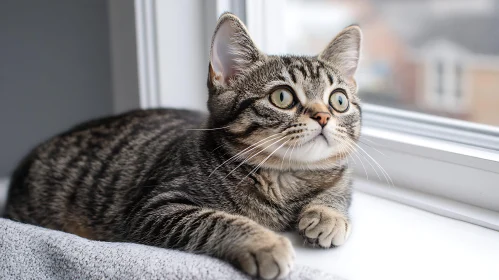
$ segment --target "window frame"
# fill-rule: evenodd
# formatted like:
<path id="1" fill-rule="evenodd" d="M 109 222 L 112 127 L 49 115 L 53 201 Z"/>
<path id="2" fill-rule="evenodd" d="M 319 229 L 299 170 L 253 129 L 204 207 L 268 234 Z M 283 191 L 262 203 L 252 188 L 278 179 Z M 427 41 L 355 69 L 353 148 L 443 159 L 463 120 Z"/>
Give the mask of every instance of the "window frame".
<path id="1" fill-rule="evenodd" d="M 369 104 L 363 104 L 363 125 L 358 156 L 351 156 L 351 161 L 357 181 L 354 185 L 358 190 L 393 200 L 438 214 L 472 223 L 492 229 L 499 230 L 499 153 L 499 128 L 485 125 Z M 271 1 L 253 0 L 245 2 L 247 26 L 256 43 L 264 50 L 273 53 L 282 53 L 286 50 L 281 46 L 272 44 L 272 40 L 282 42 L 282 26 L 275 26 L 269 29 L 264 28 L 262 23 L 268 22 L 271 14 L 273 25 L 284 21 L 279 19 L 283 14 L 283 9 L 276 13 L 272 9 L 277 5 L 285 8 L 286 0 Z M 385 177 L 372 159 L 379 161 L 390 178 Z M 368 157 L 362 150 L 369 153 Z"/>
<path id="2" fill-rule="evenodd" d="M 390 181 L 380 175 L 379 180 L 371 165 L 376 166 L 368 156 L 364 154 L 362 164 L 355 155 L 350 160 L 356 179 L 354 185 L 357 190 L 412 206 L 441 215 L 465 221 L 493 229 L 499 230 L 499 151 L 499 128 L 396 109 L 368 104 L 363 104 L 363 126 L 360 147 L 381 164 L 390 177 Z M 162 53 L 156 42 L 158 28 L 155 18 L 146 16 L 152 14 L 156 3 L 148 4 L 143 0 L 134 0 L 135 18 L 123 15 L 121 20 L 134 21 L 136 28 L 136 43 L 145 45 L 123 50 L 123 46 L 130 42 L 130 38 L 112 37 L 112 49 L 120 60 L 130 60 L 129 67 L 137 65 L 133 70 L 139 75 L 138 85 L 133 86 L 139 89 L 140 104 L 135 105 L 145 108 L 169 104 L 152 89 L 156 88 L 160 74 L 154 58 Z M 283 40 L 279 40 L 282 30 L 280 17 L 284 16 L 285 0 L 266 1 L 262 0 L 216 0 L 204 2 L 204 26 L 199 27 L 206 35 L 204 49 L 209 47 L 210 39 L 218 17 L 223 11 L 228 11 L 245 14 L 244 20 L 254 40 L 261 49 L 273 53 L 284 53 Z M 116 64 L 112 67 L 119 77 L 115 82 L 116 98 L 128 100 L 119 89 L 127 87 L 130 75 L 119 71 L 122 67 Z M 114 5 L 109 8 L 117 11 L 112 19 L 119 23 L 121 8 Z M 110 32 L 119 34 L 119 24 L 113 24 Z M 205 61 L 199 61 L 196 69 L 206 69 Z M 188 98 L 201 98 L 202 96 L 193 95 Z M 270 24 L 273 28 L 265 28 Z"/>

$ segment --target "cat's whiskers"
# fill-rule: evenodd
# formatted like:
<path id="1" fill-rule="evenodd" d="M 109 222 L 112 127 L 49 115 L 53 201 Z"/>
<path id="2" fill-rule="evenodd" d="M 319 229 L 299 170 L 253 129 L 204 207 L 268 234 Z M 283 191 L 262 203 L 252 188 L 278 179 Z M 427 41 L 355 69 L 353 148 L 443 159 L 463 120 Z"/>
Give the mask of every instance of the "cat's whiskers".
<path id="1" fill-rule="evenodd" d="M 356 143 L 350 140 L 352 144 L 353 143 L 356 146 L 370 158 L 377 166 L 380 170 L 387 181 L 387 183 L 392 184 L 390 185 L 394 186 L 393 182 L 391 178 L 384 168 L 368 153 L 361 147 Z"/>
<path id="2" fill-rule="evenodd" d="M 290 139 L 287 140 L 287 141 L 283 143 L 271 153 L 259 164 L 244 177 L 241 180 L 236 186 L 240 184 L 242 182 L 249 176 L 258 170 L 273 154 L 283 146 L 290 141 L 292 140 Z M 287 136 L 289 136 L 288 134 Z"/>
<path id="3" fill-rule="evenodd" d="M 371 144 L 386 148 L 387 146 L 377 143 L 374 141 L 370 139 L 366 138 L 363 139 L 365 140 L 371 143 Z"/>
<path id="4" fill-rule="evenodd" d="M 291 171 L 291 165 L 292 155 L 296 146 L 297 146 L 298 142 L 295 142 L 293 145 L 293 147 L 290 154 L 289 161 L 289 168 Z"/>
<path id="5" fill-rule="evenodd" d="M 216 130 L 220 130 L 225 129 L 230 127 L 228 126 L 224 126 L 226 127 L 214 128 L 189 128 L 184 130 L 193 131 L 207 131 Z"/>
<path id="6" fill-rule="evenodd" d="M 354 148 L 355 147 L 347 146 L 346 148 L 345 157 L 347 161 L 347 164 L 350 164 L 349 159 L 351 159 L 355 165 L 358 165 L 357 161 L 354 156 L 351 157 L 348 155 L 352 154 L 356 155 L 358 157 L 355 152 L 356 152 Z M 369 180 L 369 178 L 367 172 L 361 159 L 359 157 L 360 164 L 363 168 L 364 171 L 366 175 L 366 179 Z"/>
<path id="7" fill-rule="evenodd" d="M 285 153 L 282 159 L 281 167 L 281 171 L 283 168 L 283 164 L 286 156 L 291 147 L 292 146 L 288 146 L 288 148 Z"/>
<path id="8" fill-rule="evenodd" d="M 353 141 L 346 137 L 342 137 L 340 136 L 344 141 L 345 139 L 345 144 L 353 147 L 353 151 L 355 155 L 357 155 L 362 164 L 362 160 L 363 157 L 366 161 L 371 167 L 377 176 L 380 181 L 382 179 L 376 169 L 371 163 L 368 158 L 367 158 L 356 149 L 355 149 L 353 145 L 352 146 Z M 366 173 L 366 178 L 368 178 L 367 172 L 363 164 L 364 169 Z"/>
<path id="9" fill-rule="evenodd" d="M 347 148 L 345 150 L 341 148 L 338 151 L 338 152 L 340 155 L 340 160 L 343 159 L 345 159 L 347 162 L 347 166 L 348 164 L 348 154 L 350 151 L 347 146 Z M 339 140 L 333 136 L 333 139 L 341 144 L 340 145 L 341 147 L 342 141 Z"/>
<path id="10" fill-rule="evenodd" d="M 375 167 L 373 166 L 369 160 L 370 159 L 380 171 L 384 178 L 387 182 L 388 183 L 393 186 L 393 182 L 391 178 L 384 168 L 361 147 L 351 139 L 346 138 L 344 139 L 350 143 L 350 145 L 355 145 L 357 148 L 365 154 L 363 154 L 357 151 L 367 162 L 371 167 L 376 174 L 379 180 L 381 180 L 381 178 Z"/>
<path id="11" fill-rule="evenodd" d="M 382 155 L 386 157 L 387 157 L 387 156 L 376 148 L 374 147 L 373 146 L 361 141 L 361 139 L 358 139 L 357 141 L 369 147 Z"/>
<path id="12" fill-rule="evenodd" d="M 217 150 L 224 146 L 226 144 L 222 144 L 220 145 L 213 150 L 212 149 L 212 153 Z"/>
<path id="13" fill-rule="evenodd" d="M 361 153 L 356 150 L 358 149 L 355 149 L 362 157 L 366 159 L 367 163 L 369 164 L 376 174 L 379 180 L 381 180 L 381 178 L 375 167 L 373 166 L 369 160 L 370 159 L 378 168 L 385 179 L 389 184 L 393 185 L 393 182 L 391 178 L 384 168 L 366 151 L 359 145 L 354 141 L 351 139 L 347 137 L 341 137 L 346 141 L 345 144 L 351 143 L 350 144 L 355 146 L 362 152 L 367 156 L 367 158 Z M 375 148 L 370 146 L 370 145 L 365 144 L 368 146 L 374 149 L 384 156 L 387 156 Z M 366 173 L 366 178 L 367 176 L 367 171 Z"/>
<path id="14" fill-rule="evenodd" d="M 285 135 L 272 143 L 251 156 L 251 157 L 245 159 L 231 171 L 224 177 L 224 179 L 226 178 L 237 169 L 244 164 L 249 160 L 261 153 L 265 151 L 268 148 L 276 144 L 281 141 L 286 137 L 290 135 Z"/>
<path id="15" fill-rule="evenodd" d="M 241 155 L 245 153 L 249 152 L 258 147 L 272 140 L 274 140 L 278 137 L 279 137 L 281 133 L 276 133 L 261 140 L 251 145 L 244 149 L 225 161 L 214 169 L 209 175 L 209 177 L 217 170 L 224 165 L 230 162 L 231 162 Z M 261 144 L 262 141 L 266 141 L 262 143 Z"/>
<path id="16" fill-rule="evenodd" d="M 349 159 L 351 159 L 356 166 L 357 164 L 357 163 L 354 157 L 349 157 L 349 156 L 352 152 L 352 150 L 347 147 L 343 148 L 345 149 L 341 149 L 341 153 L 343 157 L 344 157 L 347 162 L 347 164 L 351 164 L 350 163 Z"/>
<path id="17" fill-rule="evenodd" d="M 366 180 L 369 180 L 369 177 L 367 171 L 361 157 L 358 155 L 360 155 L 353 145 L 352 145 L 347 141 L 345 141 L 349 139 L 345 137 L 342 137 L 342 135 L 337 135 L 331 134 L 334 139 L 342 144 L 343 144 L 350 148 L 350 153 L 356 156 L 359 160 L 361 164 L 366 175 Z"/>

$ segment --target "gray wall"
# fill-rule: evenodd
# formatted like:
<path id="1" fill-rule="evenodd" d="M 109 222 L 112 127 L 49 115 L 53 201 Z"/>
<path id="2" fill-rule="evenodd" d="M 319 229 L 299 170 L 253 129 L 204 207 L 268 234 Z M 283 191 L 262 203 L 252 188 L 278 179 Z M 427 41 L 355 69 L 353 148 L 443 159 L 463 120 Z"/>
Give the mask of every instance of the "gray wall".
<path id="1" fill-rule="evenodd" d="M 46 0 L 42 1 L 22 0 L 1 0 L 0 5 L 0 177 L 7 176 L 25 153 L 37 143 L 83 120 L 113 113 L 113 100 L 111 85 L 109 38 L 109 25 L 107 1 L 101 0 Z"/>
<path id="2" fill-rule="evenodd" d="M 109 20 L 111 59 L 113 98 L 113 108 L 115 113 L 119 113 L 140 107 L 139 84 L 136 38 L 135 23 L 135 5 L 134 0 L 108 0 Z"/>

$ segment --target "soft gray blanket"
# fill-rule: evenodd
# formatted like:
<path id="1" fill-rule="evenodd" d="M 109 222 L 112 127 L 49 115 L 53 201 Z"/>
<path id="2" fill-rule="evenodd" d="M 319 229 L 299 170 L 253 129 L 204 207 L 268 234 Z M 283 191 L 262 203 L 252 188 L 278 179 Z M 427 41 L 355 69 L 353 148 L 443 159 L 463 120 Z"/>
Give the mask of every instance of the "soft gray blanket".
<path id="1" fill-rule="evenodd" d="M 251 279 L 226 263 L 207 256 L 191 254 L 183 252 L 129 243 L 116 243 L 92 241 L 74 235 L 16 222 L 0 218 L 0 279 L 181 279 L 226 280 Z M 288 279 L 339 279 L 317 270 L 302 266 L 296 265 Z"/>

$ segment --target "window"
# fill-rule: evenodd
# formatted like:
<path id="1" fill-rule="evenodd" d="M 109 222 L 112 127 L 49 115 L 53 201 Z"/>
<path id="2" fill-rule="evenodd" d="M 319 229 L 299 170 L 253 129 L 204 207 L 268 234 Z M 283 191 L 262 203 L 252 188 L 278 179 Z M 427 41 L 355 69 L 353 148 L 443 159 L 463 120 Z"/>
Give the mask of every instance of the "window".
<path id="1" fill-rule="evenodd" d="M 356 75 L 359 86 L 359 94 L 364 102 L 363 134 L 358 155 L 352 156 L 352 164 L 359 179 L 357 184 L 359 189 L 444 215 L 492 228 L 499 229 L 499 127 L 499 0 L 428 0 L 424 1 L 362 0 L 343 1 L 339 0 L 279 0 L 271 1 L 253 0 L 246 2 L 246 19 L 248 27 L 257 43 L 265 52 L 316 55 L 342 28 L 357 22 L 364 32 L 362 60 Z M 382 183 L 377 188 L 375 182 Z"/>
<path id="2" fill-rule="evenodd" d="M 340 29 L 354 23 L 360 24 L 364 33 L 363 56 L 357 77 L 361 85 L 360 94 L 367 103 L 375 104 L 497 126 L 499 125 L 499 119 L 496 109 L 491 106 L 477 108 L 486 100 L 499 105 L 499 94 L 495 94 L 499 77 L 499 62 L 499 48 L 499 4 L 498 0 L 480 0 L 476 1 L 458 0 L 397 1 L 387 0 L 317 0 L 313 1 L 295 0 L 279 0 L 281 9 L 272 8 L 270 19 L 265 16 L 264 22 L 272 21 L 276 32 L 267 37 L 282 43 L 282 48 L 276 49 L 273 45 L 266 51 L 317 54 Z M 430 102 L 420 102 L 428 99 L 426 84 L 434 84 L 434 93 L 440 94 L 441 98 L 429 98 Z"/>
<path id="3" fill-rule="evenodd" d="M 440 100 L 443 95 L 443 91 L 444 71 L 443 62 L 441 61 L 437 61 L 435 65 L 436 65 L 435 74 L 434 72 L 436 83 L 435 81 L 436 87 L 436 93 L 439 100 L 437 101 L 442 101 Z"/>
<path id="4" fill-rule="evenodd" d="M 458 101 L 461 97 L 462 99 L 462 94 L 463 72 L 462 65 L 458 63 L 458 64 L 455 65 L 455 90 L 454 95 L 455 93 L 455 97 Z"/>
<path id="5" fill-rule="evenodd" d="M 425 102 L 421 106 L 441 113 L 454 114 L 457 116 L 464 116 L 468 109 L 465 103 L 465 99 L 463 93 L 464 81 L 463 76 L 462 65 L 459 61 L 437 58 L 435 61 L 431 60 L 427 63 L 427 67 L 424 68 L 427 86 L 423 89 L 427 91 Z"/>

